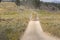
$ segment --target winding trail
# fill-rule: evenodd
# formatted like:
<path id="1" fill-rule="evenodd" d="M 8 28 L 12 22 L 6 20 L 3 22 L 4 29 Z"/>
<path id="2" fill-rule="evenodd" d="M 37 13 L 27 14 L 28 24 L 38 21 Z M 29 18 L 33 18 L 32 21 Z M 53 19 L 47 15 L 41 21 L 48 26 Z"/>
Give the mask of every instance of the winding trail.
<path id="1" fill-rule="evenodd" d="M 21 39 L 22 40 L 58 40 L 54 38 L 49 36 L 45 33 L 44 33 L 42 29 L 39 21 L 30 21 L 26 30 L 24 34 Z"/>

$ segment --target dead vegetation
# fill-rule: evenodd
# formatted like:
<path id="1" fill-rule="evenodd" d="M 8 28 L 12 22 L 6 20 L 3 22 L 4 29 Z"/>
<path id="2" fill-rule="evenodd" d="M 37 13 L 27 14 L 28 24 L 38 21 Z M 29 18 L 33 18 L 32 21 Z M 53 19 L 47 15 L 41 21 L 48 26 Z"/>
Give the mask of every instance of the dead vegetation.
<path id="1" fill-rule="evenodd" d="M 30 15 L 32 13 L 33 10 L 37 12 L 37 14 L 40 14 L 38 15 L 39 16 L 39 20 L 40 20 L 42 27 L 45 32 L 48 32 L 48 33 L 58 37 L 60 37 L 60 12 L 50 12 L 50 11 L 46 11 L 46 10 L 38 10 L 38 11 L 35 10 L 33 9 L 29 9 L 28 8 L 26 9 L 26 7 L 23 6 L 21 6 L 21 12 L 20 9 L 19 9 L 20 7 L 18 7 L 18 9 L 16 9 L 17 7 L 16 6 L 14 6 L 16 4 L 12 5 L 13 6 L 13 12 L 11 7 L 8 7 L 6 6 L 6 8 L 3 6 L 3 7 L 0 7 L 1 8 L 5 9 L 3 11 L 5 11 L 5 12 L 2 12 L 0 13 L 0 34 L 2 34 L 3 38 L 5 37 L 4 34 L 6 34 L 6 38 L 7 40 L 19 40 L 19 37 L 24 34 L 23 33 L 25 30 L 28 24 L 29 19 Z M 0 39 L 0 40 L 3 40 L 3 39 Z M 8 10 L 6 11 L 6 10 Z M 3 30 L 3 29 L 5 29 Z M 3 31 L 1 32 L 1 31 Z M 1 35 L 0 36 L 1 37 Z M 12 3 L 11 3 L 12 4 Z M 11 8 L 11 9 L 10 9 Z M 4 33 L 3 33 L 4 32 Z M 2 33 L 3 33 L 3 34 Z"/>

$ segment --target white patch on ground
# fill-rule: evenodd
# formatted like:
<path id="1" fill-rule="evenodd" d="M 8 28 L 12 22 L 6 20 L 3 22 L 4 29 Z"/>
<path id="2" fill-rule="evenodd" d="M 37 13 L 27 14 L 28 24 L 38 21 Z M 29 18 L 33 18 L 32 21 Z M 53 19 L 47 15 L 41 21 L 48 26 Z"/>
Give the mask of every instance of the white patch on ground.
<path id="1" fill-rule="evenodd" d="M 41 26 L 39 21 L 30 21 L 26 30 L 24 34 L 21 39 L 22 40 L 58 40 L 53 37 L 51 37 L 44 33 Z"/>

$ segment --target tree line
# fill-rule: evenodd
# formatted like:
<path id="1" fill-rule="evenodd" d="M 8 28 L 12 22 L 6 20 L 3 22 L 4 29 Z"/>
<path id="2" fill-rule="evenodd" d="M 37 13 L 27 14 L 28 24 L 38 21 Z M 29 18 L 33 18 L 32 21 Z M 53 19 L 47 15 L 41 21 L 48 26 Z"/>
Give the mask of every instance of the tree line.
<path id="1" fill-rule="evenodd" d="M 43 4 L 47 6 L 50 5 L 54 6 L 60 9 L 60 3 L 56 3 L 50 2 L 43 2 L 39 0 L 16 0 L 13 2 L 15 2 L 17 6 L 19 6 L 23 4 L 23 5 L 27 5 L 32 6 L 36 8 L 40 8 L 41 4 Z M 0 0 L 1 3 L 2 0 Z"/>
<path id="2" fill-rule="evenodd" d="M 47 6 L 51 5 L 56 7 L 60 9 L 60 3 L 56 3 L 50 2 L 43 2 L 39 0 L 25 0 L 27 1 L 24 0 L 21 2 L 25 4 L 23 5 L 27 5 L 32 6 L 36 8 L 40 8 L 40 7 L 43 3 L 46 7 Z M 19 7 L 21 4 L 20 0 L 16 0 L 16 3 Z M 54 8 L 53 7 L 53 9 L 54 9 Z"/>
<path id="3" fill-rule="evenodd" d="M 40 1 L 40 4 L 45 4 L 43 5 L 50 6 L 48 5 L 54 6 L 60 9 L 60 3 L 56 3 L 50 2 L 44 2 Z"/>
<path id="4" fill-rule="evenodd" d="M 16 0 L 16 4 L 19 6 L 22 4 L 32 6 L 36 8 L 38 8 L 40 5 L 40 0 L 27 0 L 19 1 L 21 0 Z"/>

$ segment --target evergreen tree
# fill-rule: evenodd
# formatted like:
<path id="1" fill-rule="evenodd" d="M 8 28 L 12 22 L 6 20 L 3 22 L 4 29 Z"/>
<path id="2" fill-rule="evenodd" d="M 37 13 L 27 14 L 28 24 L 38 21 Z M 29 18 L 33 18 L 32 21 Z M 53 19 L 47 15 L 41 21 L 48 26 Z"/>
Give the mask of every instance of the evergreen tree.
<path id="1" fill-rule="evenodd" d="M 40 0 L 33 0 L 32 3 L 35 8 L 39 8 L 40 6 Z"/>
<path id="2" fill-rule="evenodd" d="M 20 0 L 16 0 L 16 5 L 19 6 L 20 6 Z"/>
<path id="3" fill-rule="evenodd" d="M 0 1 L 1 3 L 1 0 Z"/>

